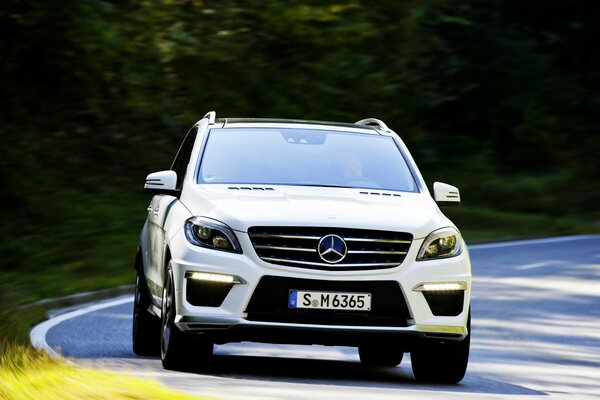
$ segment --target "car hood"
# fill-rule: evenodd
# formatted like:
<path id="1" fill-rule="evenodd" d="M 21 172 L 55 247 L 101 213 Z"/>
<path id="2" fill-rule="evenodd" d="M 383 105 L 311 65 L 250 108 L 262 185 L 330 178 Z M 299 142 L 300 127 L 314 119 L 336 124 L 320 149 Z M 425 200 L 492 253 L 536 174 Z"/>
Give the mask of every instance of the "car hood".
<path id="1" fill-rule="evenodd" d="M 198 185 L 183 193 L 181 200 L 193 215 L 210 217 L 225 223 L 235 230 L 245 232 L 252 226 L 310 226 L 369 229 L 407 232 L 413 234 L 414 238 L 426 237 L 432 231 L 443 226 L 454 226 L 441 212 L 428 193 L 409 193 L 362 189 L 297 186 L 251 186 L 212 185 Z"/>

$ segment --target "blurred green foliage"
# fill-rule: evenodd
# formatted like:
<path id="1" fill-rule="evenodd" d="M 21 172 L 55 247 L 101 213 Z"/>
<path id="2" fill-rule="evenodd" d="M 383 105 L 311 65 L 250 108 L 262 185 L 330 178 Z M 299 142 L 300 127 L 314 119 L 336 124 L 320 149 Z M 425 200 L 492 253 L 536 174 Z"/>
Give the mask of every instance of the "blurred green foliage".
<path id="1" fill-rule="evenodd" d="M 382 118 L 405 140 L 429 184 L 438 179 L 460 187 L 466 209 L 449 212 L 473 238 L 572 233 L 599 219 L 600 134 L 596 109 L 600 106 L 600 57 L 596 41 L 600 34 L 600 3 L 592 1 L 444 0 L 377 1 L 339 0 L 334 1 L 150 0 L 141 1 L 59 0 L 34 1 L 6 0 L 0 3 L 0 181 L 3 215 L 0 229 L 1 281 L 26 286 L 38 281 L 44 295 L 112 284 L 126 280 L 128 257 L 133 255 L 147 200 L 139 192 L 146 173 L 168 167 L 186 130 L 208 110 L 216 110 L 219 116 L 248 116 L 353 121 L 367 117 Z M 40 274 L 26 277 L 19 270 L 25 268 Z"/>

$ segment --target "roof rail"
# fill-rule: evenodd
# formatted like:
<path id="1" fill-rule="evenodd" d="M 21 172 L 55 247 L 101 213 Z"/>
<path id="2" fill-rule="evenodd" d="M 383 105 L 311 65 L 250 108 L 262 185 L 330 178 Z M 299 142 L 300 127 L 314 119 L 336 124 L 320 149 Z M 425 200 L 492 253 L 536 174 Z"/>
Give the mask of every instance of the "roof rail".
<path id="1" fill-rule="evenodd" d="M 207 112 L 202 119 L 208 118 L 209 121 L 207 122 L 210 124 L 214 124 L 216 119 L 216 112 L 214 111 L 209 111 L 211 112 Z"/>
<path id="2" fill-rule="evenodd" d="M 355 122 L 356 125 L 360 125 L 378 128 L 382 130 L 387 132 L 391 132 L 391 129 L 382 121 L 378 119 L 372 118 L 366 118 Z"/>

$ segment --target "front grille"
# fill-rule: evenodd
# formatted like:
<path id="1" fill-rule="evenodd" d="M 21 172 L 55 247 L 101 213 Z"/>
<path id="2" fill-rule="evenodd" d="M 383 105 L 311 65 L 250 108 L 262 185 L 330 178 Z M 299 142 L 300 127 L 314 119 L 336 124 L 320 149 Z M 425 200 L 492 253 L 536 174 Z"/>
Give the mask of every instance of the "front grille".
<path id="1" fill-rule="evenodd" d="M 264 261 L 275 264 L 303 268 L 327 270 L 342 270 L 379 269 L 396 267 L 402 263 L 410 247 L 413 237 L 410 233 L 386 231 L 340 228 L 310 227 L 252 227 L 248 231 L 252 243 L 259 257 Z M 329 234 L 340 236 L 346 242 L 347 256 L 338 263 L 327 263 L 319 256 L 317 249 L 320 239 Z"/>
<path id="2" fill-rule="evenodd" d="M 408 321 L 411 317 L 406 302 L 399 285 L 397 281 L 330 281 L 267 276 L 263 276 L 258 284 L 246 309 L 248 320 L 255 321 L 327 325 L 374 326 L 388 326 L 403 327 L 408 325 Z M 341 292 L 371 293 L 371 310 L 363 311 L 305 309 L 289 308 L 288 302 L 290 290 L 303 290 Z"/>

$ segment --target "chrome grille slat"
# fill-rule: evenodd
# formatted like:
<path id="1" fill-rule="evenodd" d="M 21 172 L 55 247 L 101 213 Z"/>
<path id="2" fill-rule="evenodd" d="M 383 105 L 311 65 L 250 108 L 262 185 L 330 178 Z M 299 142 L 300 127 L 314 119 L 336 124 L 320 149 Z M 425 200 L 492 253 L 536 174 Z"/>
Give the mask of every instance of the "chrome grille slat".
<path id="1" fill-rule="evenodd" d="M 364 238 L 360 238 L 344 237 L 345 242 L 374 242 L 389 243 L 410 244 L 411 242 L 412 241 L 402 240 L 394 240 L 378 239 Z"/>
<path id="2" fill-rule="evenodd" d="M 266 249 L 277 250 L 288 251 L 286 250 L 293 251 L 312 252 L 316 252 L 316 249 L 291 247 L 268 246 L 260 245 L 255 245 L 254 247 L 257 249 Z"/>
<path id="3" fill-rule="evenodd" d="M 266 261 L 283 262 L 303 265 L 324 266 L 330 266 L 334 265 L 340 267 L 364 267 L 383 266 L 388 267 L 397 266 L 399 263 L 369 263 L 351 264 L 347 264 L 343 263 L 333 264 L 313 262 L 284 259 L 266 257 L 261 258 Z"/>
<path id="4" fill-rule="evenodd" d="M 348 254 L 392 254 L 401 255 L 405 255 L 408 253 L 405 251 L 388 251 L 368 250 L 350 250 L 349 249 Z"/>
<path id="5" fill-rule="evenodd" d="M 403 261 L 407 254 L 413 239 L 411 234 L 401 232 L 323 227 L 251 227 L 248 232 L 251 241 L 258 256 L 264 261 L 269 263 L 299 268 L 308 268 L 335 271 L 391 268 L 399 266 Z M 337 235 L 345 240 L 347 248 L 347 255 L 338 263 L 328 263 L 319 256 L 317 249 L 320 239 L 329 234 Z"/>
<path id="6" fill-rule="evenodd" d="M 261 237 L 266 238 L 272 238 L 293 239 L 297 239 L 316 240 L 320 240 L 321 236 L 312 236 L 290 235 L 279 235 L 259 234 L 253 234 L 252 237 L 257 238 Z"/>

